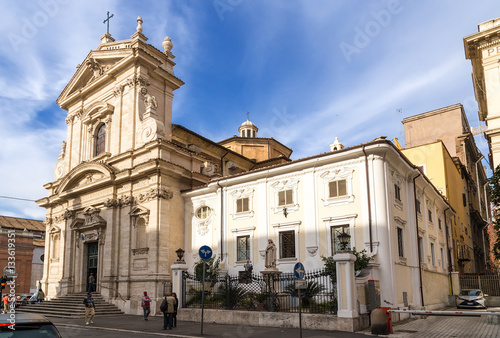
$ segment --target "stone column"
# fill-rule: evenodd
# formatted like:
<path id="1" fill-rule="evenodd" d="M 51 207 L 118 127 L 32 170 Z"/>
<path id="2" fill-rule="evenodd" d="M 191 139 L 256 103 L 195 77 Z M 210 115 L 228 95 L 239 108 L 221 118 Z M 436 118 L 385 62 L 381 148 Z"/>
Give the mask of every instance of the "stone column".
<path id="1" fill-rule="evenodd" d="M 354 269 L 354 263 L 357 257 L 349 251 L 342 251 L 333 256 L 336 263 L 337 285 L 338 317 L 354 318 L 359 316 L 357 308 L 357 296 Z"/>
<path id="2" fill-rule="evenodd" d="M 172 292 L 176 294 L 179 300 L 178 308 L 182 307 L 183 292 L 182 287 L 182 272 L 188 270 L 188 267 L 185 261 L 176 261 L 172 266 L 171 264 L 172 276 Z"/>

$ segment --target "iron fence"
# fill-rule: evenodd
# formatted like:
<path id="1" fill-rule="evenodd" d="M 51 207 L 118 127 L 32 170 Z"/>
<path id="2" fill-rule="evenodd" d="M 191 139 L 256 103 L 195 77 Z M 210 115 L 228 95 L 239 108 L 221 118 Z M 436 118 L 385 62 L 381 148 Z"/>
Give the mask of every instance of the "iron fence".
<path id="1" fill-rule="evenodd" d="M 250 311 L 293 312 L 298 312 L 299 303 L 298 292 L 295 288 L 295 276 L 291 273 L 275 274 L 277 273 L 257 274 L 245 271 L 241 271 L 238 276 L 226 275 L 211 279 L 205 279 L 205 287 L 203 291 L 202 278 L 194 274 L 183 272 L 183 284 L 182 301 L 183 307 L 192 308 L 201 308 L 202 298 L 202 293 L 205 292 L 204 307 L 208 309 L 243 310 Z M 301 291 L 303 313 L 316 313 L 337 314 L 336 276 L 325 269 L 320 269 L 305 273 L 305 278 L 307 288 Z"/>
<path id="2" fill-rule="evenodd" d="M 459 277 L 461 289 L 478 289 L 482 290 L 484 294 L 488 294 L 490 296 L 500 296 L 500 275 L 484 275 L 468 274 L 464 274 Z"/>

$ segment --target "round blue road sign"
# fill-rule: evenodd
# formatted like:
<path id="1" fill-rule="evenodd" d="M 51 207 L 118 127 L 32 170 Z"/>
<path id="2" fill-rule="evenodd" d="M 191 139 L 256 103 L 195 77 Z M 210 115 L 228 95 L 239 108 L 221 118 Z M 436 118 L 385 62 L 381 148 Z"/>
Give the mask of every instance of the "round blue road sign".
<path id="1" fill-rule="evenodd" d="M 303 264 L 299 262 L 295 264 L 294 269 L 294 273 L 296 278 L 299 279 L 303 279 L 305 275 L 305 269 Z"/>
<path id="2" fill-rule="evenodd" d="M 199 250 L 199 255 L 202 259 L 206 260 L 211 258 L 212 256 L 212 250 L 209 246 L 203 245 Z"/>

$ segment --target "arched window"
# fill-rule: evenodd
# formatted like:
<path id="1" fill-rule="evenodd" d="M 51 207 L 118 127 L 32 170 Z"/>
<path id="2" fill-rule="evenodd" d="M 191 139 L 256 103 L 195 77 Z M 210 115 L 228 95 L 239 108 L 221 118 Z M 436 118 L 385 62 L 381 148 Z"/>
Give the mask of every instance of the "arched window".
<path id="1" fill-rule="evenodd" d="M 95 141 L 95 156 L 96 156 L 104 152 L 105 150 L 106 127 L 103 123 L 98 129 L 96 134 Z"/>

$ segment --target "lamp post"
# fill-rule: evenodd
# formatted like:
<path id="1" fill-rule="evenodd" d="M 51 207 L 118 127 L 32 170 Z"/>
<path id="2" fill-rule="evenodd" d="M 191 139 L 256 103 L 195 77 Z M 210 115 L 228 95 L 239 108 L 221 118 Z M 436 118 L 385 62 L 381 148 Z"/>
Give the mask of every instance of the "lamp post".
<path id="1" fill-rule="evenodd" d="M 349 244 L 351 236 L 345 232 L 343 228 L 342 234 L 341 232 L 337 237 L 341 246 L 341 250 L 344 251 L 348 250 L 347 249 L 347 245 Z"/>
<path id="2" fill-rule="evenodd" d="M 183 261 L 183 257 L 185 252 L 183 249 L 179 248 L 179 249 L 175 251 L 178 257 L 178 262 L 182 262 Z"/>

